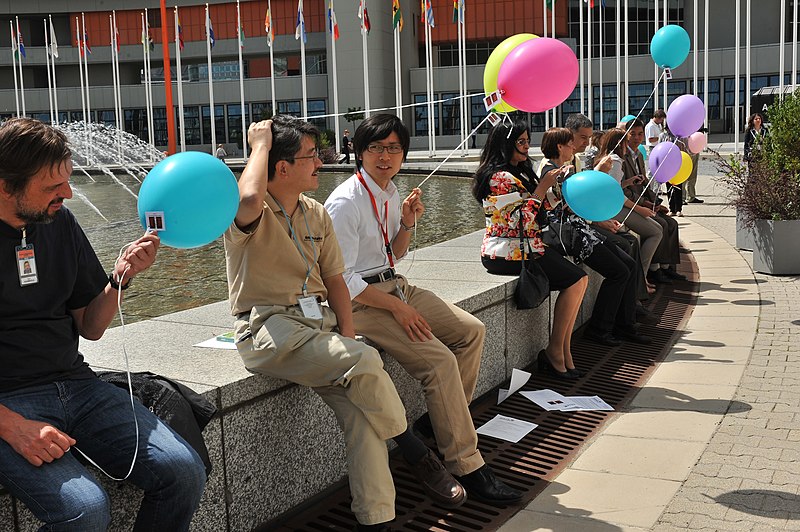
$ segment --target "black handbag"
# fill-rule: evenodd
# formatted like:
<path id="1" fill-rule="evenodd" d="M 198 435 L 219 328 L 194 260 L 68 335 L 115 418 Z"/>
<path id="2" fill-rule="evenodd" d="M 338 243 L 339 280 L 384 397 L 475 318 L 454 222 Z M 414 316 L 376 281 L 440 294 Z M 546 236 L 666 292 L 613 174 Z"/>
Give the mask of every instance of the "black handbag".
<path id="1" fill-rule="evenodd" d="M 520 250 L 522 254 L 522 261 L 520 275 L 514 293 L 514 299 L 518 309 L 534 309 L 541 305 L 542 302 L 549 297 L 550 293 L 549 281 L 544 271 L 533 257 L 535 254 L 531 251 L 525 259 L 525 243 L 527 239 L 525 235 L 523 220 L 524 216 L 521 207 L 519 213 L 519 222 Z"/>

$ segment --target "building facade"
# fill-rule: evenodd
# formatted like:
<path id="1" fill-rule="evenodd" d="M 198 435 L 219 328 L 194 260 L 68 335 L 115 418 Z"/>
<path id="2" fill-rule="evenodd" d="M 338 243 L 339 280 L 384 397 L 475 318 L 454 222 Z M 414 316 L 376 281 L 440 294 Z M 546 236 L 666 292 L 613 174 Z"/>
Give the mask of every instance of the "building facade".
<path id="1" fill-rule="evenodd" d="M 583 91 L 578 87 L 556 111 L 555 124 L 574 112 L 590 112 L 598 127 L 611 127 L 621 115 L 642 111 L 644 118 L 679 95 L 694 92 L 694 24 L 698 21 L 698 96 L 704 98 L 704 68 L 707 59 L 709 128 L 719 140 L 729 140 L 738 111 L 740 129 L 744 128 L 748 96 L 763 86 L 779 84 L 780 1 L 786 2 L 784 84 L 790 84 L 797 75 L 793 53 L 793 0 L 764 0 L 750 13 L 751 63 L 750 87 L 745 89 L 746 12 L 741 14 L 741 60 L 738 101 L 735 86 L 735 1 L 685 0 L 636 0 L 597 1 L 592 9 L 582 0 L 553 0 L 553 14 L 542 0 L 467 0 L 465 11 L 467 93 L 472 95 L 467 120 L 471 130 L 483 120 L 483 66 L 495 45 L 517 32 L 543 35 L 544 25 L 577 52 L 583 40 Z M 0 7 L 0 19 L 18 20 L 26 53 L 21 63 L 26 115 L 50 121 L 50 108 L 44 20 L 51 17 L 60 55 L 55 61 L 59 121 L 83 120 L 78 43 L 81 32 L 91 48 L 88 63 L 90 121 L 115 124 L 110 16 L 115 10 L 120 46 L 120 93 L 126 130 L 146 140 L 148 136 L 142 21 L 145 7 L 151 42 L 150 62 L 153 84 L 153 132 L 156 146 L 167 146 L 167 117 L 178 113 L 174 87 L 172 107 L 166 104 L 162 52 L 164 28 L 175 80 L 175 47 L 174 0 L 163 21 L 158 1 L 125 2 L 121 0 L 41 0 L 29 3 L 13 2 Z M 177 1 L 184 47 L 181 53 L 184 105 L 184 124 L 187 149 L 211 149 L 211 112 L 214 116 L 216 139 L 235 153 L 242 143 L 242 108 L 240 99 L 236 2 L 211 1 L 209 11 L 216 39 L 210 75 L 206 57 L 205 5 L 191 1 Z M 272 65 L 265 30 L 267 0 L 253 0 L 240 2 L 244 38 L 243 56 L 245 124 L 276 112 L 302 116 L 300 42 L 295 39 L 297 0 L 271 0 L 271 17 L 275 35 Z M 451 0 L 431 0 L 435 18 L 432 36 L 433 93 L 436 101 L 433 118 L 438 147 L 453 147 L 459 142 L 460 118 L 456 28 Z M 327 27 L 330 0 L 305 0 L 307 114 L 322 129 L 334 129 L 331 37 Z M 367 4 L 371 26 L 368 38 L 370 109 L 396 107 L 392 1 L 372 1 Z M 359 29 L 358 1 L 334 3 L 340 33 L 336 50 L 340 113 L 365 108 L 361 33 Z M 403 105 L 427 102 L 424 43 L 419 3 L 400 0 L 405 26 L 399 37 Z M 656 28 L 664 23 L 664 1 L 668 23 L 682 25 L 693 38 L 693 49 L 685 63 L 673 71 L 664 96 L 664 85 L 659 86 L 658 99 L 648 100 L 658 73 L 649 54 L 649 43 Z M 8 33 L 0 31 L 0 117 L 15 116 L 16 110 L 10 26 Z M 403 117 L 412 131 L 414 147 L 427 146 L 428 109 L 423 105 L 404 108 Z M 617 93 L 617 57 L 622 57 L 626 13 L 629 45 L 627 79 L 622 68 L 619 97 Z M 535 133 L 553 123 L 552 115 L 525 114 Z M 703 52 L 706 1 L 709 5 L 708 53 Z M 214 110 L 209 106 L 208 75 L 214 84 Z M 276 109 L 272 110 L 271 75 L 275 80 Z M 340 129 L 355 125 L 339 116 Z M 591 88 L 587 65 L 591 53 Z"/>

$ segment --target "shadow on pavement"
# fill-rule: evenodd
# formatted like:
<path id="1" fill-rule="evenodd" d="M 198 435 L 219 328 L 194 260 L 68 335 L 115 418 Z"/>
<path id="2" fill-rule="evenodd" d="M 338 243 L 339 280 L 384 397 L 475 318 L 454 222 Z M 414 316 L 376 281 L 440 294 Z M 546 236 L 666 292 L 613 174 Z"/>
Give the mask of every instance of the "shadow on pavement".
<path id="1" fill-rule="evenodd" d="M 765 517 L 774 517 L 778 519 L 784 519 L 788 516 L 788 520 L 800 520 L 800 496 L 793 493 L 769 490 L 734 490 L 711 499 L 730 508 L 745 513 Z"/>

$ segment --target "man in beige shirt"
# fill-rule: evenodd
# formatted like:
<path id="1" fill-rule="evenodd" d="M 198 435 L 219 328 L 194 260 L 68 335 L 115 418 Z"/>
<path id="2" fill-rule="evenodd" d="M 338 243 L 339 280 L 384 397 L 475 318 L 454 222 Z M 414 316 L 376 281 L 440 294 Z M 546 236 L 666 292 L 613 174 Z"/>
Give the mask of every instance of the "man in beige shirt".
<path id="1" fill-rule="evenodd" d="M 389 467 L 386 440 L 393 438 L 423 488 L 438 505 L 451 508 L 461 505 L 466 497 L 464 489 L 444 468 L 439 459 L 408 429 L 404 407 L 377 351 L 355 339 L 349 292 L 343 278 L 344 264 L 331 221 L 322 205 L 302 194 L 318 187 L 317 173 L 322 164 L 317 146 L 320 133 L 313 125 L 281 115 L 250 126 L 248 134 L 252 154 L 239 181 L 240 205 L 234 222 L 225 235 L 226 263 L 232 312 L 236 317 L 235 338 L 238 351 L 249 371 L 280 378 L 313 388 L 335 413 L 344 431 L 353 508 L 360 530 L 382 530 L 395 517 L 395 491 Z"/>

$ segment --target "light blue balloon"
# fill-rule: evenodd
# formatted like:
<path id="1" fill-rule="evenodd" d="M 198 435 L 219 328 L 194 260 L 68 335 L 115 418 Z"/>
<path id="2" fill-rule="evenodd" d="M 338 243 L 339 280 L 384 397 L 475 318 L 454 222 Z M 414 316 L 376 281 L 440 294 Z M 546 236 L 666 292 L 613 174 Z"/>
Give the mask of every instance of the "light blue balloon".
<path id="1" fill-rule="evenodd" d="M 637 117 L 634 115 L 628 114 L 621 118 L 620 122 L 625 123 L 635 119 Z"/>
<path id="2" fill-rule="evenodd" d="M 237 181 L 225 163 L 209 154 L 201 152 L 185 152 L 170 156 L 159 163 L 148 173 L 139 191 L 138 213 L 143 227 L 148 228 L 150 224 L 146 213 L 163 212 L 164 227 L 157 232 L 163 244 L 177 248 L 193 248 L 208 244 L 220 237 L 233 221 L 238 210 L 239 196 Z"/>
<path id="3" fill-rule="evenodd" d="M 599 171 L 591 170 L 585 170 L 567 178 L 562 185 L 562 195 L 568 206 L 580 217 L 593 221 L 605 221 L 615 216 L 621 211 L 625 198 L 620 184 L 610 175 Z"/>
<path id="4" fill-rule="evenodd" d="M 645 145 L 641 144 L 638 147 L 639 152 L 640 152 L 645 160 L 649 159 L 648 158 L 648 154 Z"/>
<path id="5" fill-rule="evenodd" d="M 675 68 L 684 62 L 688 55 L 691 46 L 691 42 L 688 33 L 682 27 L 675 25 L 667 25 L 656 31 L 651 41 L 650 48 L 651 55 L 655 63 L 662 68 Z"/>

